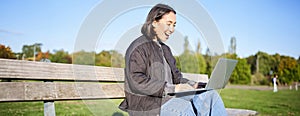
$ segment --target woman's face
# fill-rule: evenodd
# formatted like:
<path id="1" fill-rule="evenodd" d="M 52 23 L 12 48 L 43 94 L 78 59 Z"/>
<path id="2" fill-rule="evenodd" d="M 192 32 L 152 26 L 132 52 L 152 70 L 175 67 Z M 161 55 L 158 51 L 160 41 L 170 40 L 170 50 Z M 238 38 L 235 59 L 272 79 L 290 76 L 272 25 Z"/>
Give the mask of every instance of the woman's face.
<path id="1" fill-rule="evenodd" d="M 165 42 L 174 31 L 174 30 L 176 23 L 176 14 L 175 14 L 172 12 L 169 13 L 164 15 L 163 15 L 162 19 L 158 20 L 160 21 L 155 21 L 151 24 L 154 26 L 154 31 L 155 31 L 157 35 L 156 36 L 155 40 L 159 39 L 163 42 Z"/>

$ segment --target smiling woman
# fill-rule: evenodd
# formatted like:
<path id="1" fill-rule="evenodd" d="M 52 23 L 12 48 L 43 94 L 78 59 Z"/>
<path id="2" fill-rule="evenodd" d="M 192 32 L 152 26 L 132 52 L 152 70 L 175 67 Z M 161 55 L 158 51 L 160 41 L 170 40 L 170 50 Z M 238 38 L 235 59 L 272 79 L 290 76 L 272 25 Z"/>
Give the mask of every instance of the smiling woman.
<path id="1" fill-rule="evenodd" d="M 217 92 L 213 90 L 205 92 L 201 94 L 192 95 L 181 97 L 175 97 L 168 94 L 174 92 L 176 84 L 187 84 L 195 88 L 200 88 L 199 83 L 185 78 L 184 78 L 176 66 L 176 61 L 170 49 L 164 42 L 166 42 L 175 29 L 176 19 L 176 11 L 168 5 L 162 4 L 157 4 L 151 9 L 141 30 L 142 35 L 132 42 L 127 49 L 125 59 L 126 64 L 125 67 L 125 100 L 120 104 L 119 108 L 127 112 L 131 115 L 160 115 L 164 116 L 175 115 L 187 115 L 191 116 L 198 115 L 227 115 L 223 102 Z"/>
<path id="2" fill-rule="evenodd" d="M 155 40 L 155 41 L 159 40 L 164 42 L 168 39 L 169 35 L 173 33 L 174 31 L 175 26 L 176 22 L 176 11 L 169 7 L 165 6 L 161 4 L 158 4 L 157 7 L 152 8 L 147 17 L 146 20 L 145 24 L 143 26 L 141 31 L 143 35 L 147 36 L 147 37 Z M 163 7 L 166 7 L 164 10 Z"/>
<path id="3" fill-rule="evenodd" d="M 154 21 L 152 24 L 154 28 L 154 32 L 155 31 L 157 36 L 154 39 L 154 41 L 158 41 L 159 40 L 163 42 L 166 42 L 169 37 L 174 31 L 175 26 L 176 22 L 176 16 L 174 12 L 170 12 L 170 13 L 163 15 L 161 20 L 157 21 Z"/>

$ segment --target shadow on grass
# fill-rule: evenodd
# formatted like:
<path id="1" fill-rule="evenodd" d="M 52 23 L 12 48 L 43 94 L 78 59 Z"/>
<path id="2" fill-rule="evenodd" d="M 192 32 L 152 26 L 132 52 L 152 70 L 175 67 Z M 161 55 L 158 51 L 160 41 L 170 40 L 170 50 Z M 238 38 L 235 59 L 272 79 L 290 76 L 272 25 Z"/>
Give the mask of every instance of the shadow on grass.
<path id="1" fill-rule="evenodd" d="M 125 116 L 123 114 L 119 112 L 115 112 L 115 114 L 114 112 L 112 116 Z"/>

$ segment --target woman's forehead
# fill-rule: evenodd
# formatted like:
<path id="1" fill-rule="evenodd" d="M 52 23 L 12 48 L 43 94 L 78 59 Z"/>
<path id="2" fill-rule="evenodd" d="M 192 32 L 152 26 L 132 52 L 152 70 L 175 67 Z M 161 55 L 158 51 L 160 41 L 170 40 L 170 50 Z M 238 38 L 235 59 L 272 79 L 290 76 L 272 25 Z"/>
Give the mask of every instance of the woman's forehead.
<path id="1" fill-rule="evenodd" d="M 164 15 L 163 15 L 161 20 L 166 21 L 164 22 L 176 23 L 176 14 L 172 12 L 168 13 Z"/>

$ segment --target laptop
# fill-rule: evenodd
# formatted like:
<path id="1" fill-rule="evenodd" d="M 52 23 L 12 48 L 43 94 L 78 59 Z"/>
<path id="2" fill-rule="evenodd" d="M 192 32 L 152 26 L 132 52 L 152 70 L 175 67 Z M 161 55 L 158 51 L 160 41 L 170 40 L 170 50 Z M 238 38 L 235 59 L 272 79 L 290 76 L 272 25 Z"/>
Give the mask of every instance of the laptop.
<path id="1" fill-rule="evenodd" d="M 217 63 L 212 73 L 211 74 L 210 78 L 208 82 L 205 87 L 206 88 L 194 89 L 195 88 L 188 90 L 175 90 L 175 92 L 173 93 L 168 93 L 168 95 L 173 96 L 182 96 L 194 94 L 199 94 L 206 91 L 211 90 L 222 89 L 226 86 L 233 71 L 238 61 L 237 60 L 222 58 L 220 58 Z"/>

